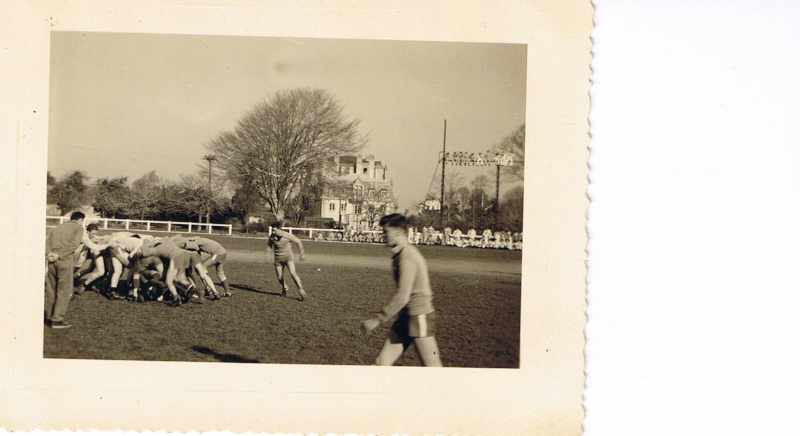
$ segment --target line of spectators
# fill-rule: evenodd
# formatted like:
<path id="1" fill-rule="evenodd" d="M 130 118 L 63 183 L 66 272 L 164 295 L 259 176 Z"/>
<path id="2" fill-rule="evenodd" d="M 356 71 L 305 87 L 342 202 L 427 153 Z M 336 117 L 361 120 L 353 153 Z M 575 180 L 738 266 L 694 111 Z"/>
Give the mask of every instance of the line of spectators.
<path id="1" fill-rule="evenodd" d="M 414 245 L 443 245 L 461 247 L 488 248 L 518 250 L 522 250 L 522 232 L 493 231 L 489 228 L 482 230 L 480 234 L 472 227 L 465 232 L 458 228 L 454 230 L 449 227 L 445 227 L 444 231 L 438 231 L 432 226 L 424 226 L 420 228 L 408 227 L 408 241 Z M 320 241 L 350 242 L 365 243 L 384 243 L 384 236 L 378 232 L 370 232 L 351 229 L 340 231 L 318 232 L 314 239 Z"/>

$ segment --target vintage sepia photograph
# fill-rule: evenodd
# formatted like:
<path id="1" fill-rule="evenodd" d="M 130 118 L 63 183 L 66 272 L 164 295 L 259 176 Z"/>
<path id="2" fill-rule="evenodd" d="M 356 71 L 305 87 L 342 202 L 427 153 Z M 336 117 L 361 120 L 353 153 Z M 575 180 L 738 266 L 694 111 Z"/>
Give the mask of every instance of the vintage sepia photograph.
<path id="1" fill-rule="evenodd" d="M 15 261 L 6 264 L 9 290 L 0 383 L 1 426 L 13 430 L 211 431 L 328 434 L 580 434 L 583 417 L 589 115 L 592 8 L 589 2 L 408 2 L 380 5 L 359 1 L 332 4 L 313 0 L 289 5 L 269 0 L 254 2 L 151 1 L 109 5 L 90 1 L 25 3 L 14 0 L 19 23 L 7 28 L 11 107 L 3 132 L 14 152 L 4 154 Z"/>
<path id="2" fill-rule="evenodd" d="M 525 44 L 235 37 L 231 36 L 51 32 L 47 200 L 48 241 L 60 259 L 49 264 L 48 298 L 53 298 L 51 313 L 45 312 L 44 358 L 54 358 L 364 365 L 381 364 L 519 368 L 519 350 L 524 186 L 527 55 Z M 402 241 L 390 239 L 385 217 L 396 215 Z M 81 213 L 85 234 L 81 241 L 71 215 Z M 378 324 L 358 331 L 361 320 L 378 319 Z"/>

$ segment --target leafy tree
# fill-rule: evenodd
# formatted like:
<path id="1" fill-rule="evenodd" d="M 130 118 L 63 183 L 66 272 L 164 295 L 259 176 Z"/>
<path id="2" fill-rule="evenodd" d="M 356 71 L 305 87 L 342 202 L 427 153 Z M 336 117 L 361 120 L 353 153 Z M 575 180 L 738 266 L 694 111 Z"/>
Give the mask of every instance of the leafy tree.
<path id="1" fill-rule="evenodd" d="M 513 166 L 502 166 L 500 171 L 502 178 L 506 181 L 522 181 L 524 177 L 525 141 L 525 123 L 501 140 L 494 148 L 494 152 L 509 153 L 513 156 Z"/>
<path id="2" fill-rule="evenodd" d="M 501 213 L 500 222 L 503 230 L 522 231 L 523 221 L 524 197 L 524 189 L 521 185 L 510 190 L 504 194 L 501 203 Z"/>
<path id="3" fill-rule="evenodd" d="M 137 180 L 133 181 L 131 185 L 129 210 L 132 215 L 137 216 L 141 219 L 153 219 L 160 218 L 161 213 L 158 209 L 162 199 L 163 193 L 163 180 L 157 175 L 155 171 L 150 171 Z"/>
<path id="4" fill-rule="evenodd" d="M 87 186 L 88 176 L 81 171 L 74 171 L 55 183 L 51 188 L 49 201 L 57 205 L 62 215 L 70 211 L 85 205 L 89 198 L 89 187 Z"/>
<path id="5" fill-rule="evenodd" d="M 357 130 L 360 120 L 347 120 L 341 106 L 329 92 L 321 89 L 294 89 L 276 93 L 270 100 L 259 103 L 239 121 L 234 130 L 222 133 L 207 145 L 208 151 L 216 156 L 218 167 L 235 186 L 249 184 L 266 201 L 278 219 L 283 219 L 289 202 L 301 193 L 310 173 L 320 170 L 328 158 L 340 154 L 355 153 L 366 143 Z"/>
<path id="6" fill-rule="evenodd" d="M 185 193 L 182 187 L 179 183 L 171 182 L 165 182 L 161 187 L 161 194 L 154 209 L 158 211 L 157 219 L 176 221 L 191 221 L 190 213 L 187 213 L 187 208 L 183 197 Z"/>
<path id="7" fill-rule="evenodd" d="M 249 217 L 263 201 L 254 187 L 250 184 L 244 184 L 237 189 L 236 189 L 231 201 L 231 205 L 234 215 L 241 219 L 242 224 L 246 224 Z"/>
<path id="8" fill-rule="evenodd" d="M 127 184 L 127 177 L 119 177 L 117 178 L 102 178 L 97 180 L 94 185 L 92 190 L 93 198 L 92 206 L 96 212 L 102 216 L 114 218 L 127 216 L 131 200 L 131 191 Z"/>
<path id="9" fill-rule="evenodd" d="M 47 171 L 46 200 L 48 204 L 56 203 L 53 193 L 53 187 L 56 185 L 57 181 L 50 171 Z"/>

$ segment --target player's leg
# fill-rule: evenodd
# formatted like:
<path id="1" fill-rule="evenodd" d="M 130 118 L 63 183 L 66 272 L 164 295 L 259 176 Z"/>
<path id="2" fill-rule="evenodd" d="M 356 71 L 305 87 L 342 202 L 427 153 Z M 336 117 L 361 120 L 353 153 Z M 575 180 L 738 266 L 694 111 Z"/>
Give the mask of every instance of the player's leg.
<path id="1" fill-rule="evenodd" d="M 227 278 L 227 277 L 224 271 L 224 265 L 226 257 L 226 253 L 216 257 L 216 262 L 215 266 L 217 275 L 224 289 L 224 295 L 228 297 L 232 296 Z"/>
<path id="2" fill-rule="evenodd" d="M 69 302 L 71 298 L 73 290 L 73 281 L 74 265 L 72 259 L 68 257 L 67 259 L 60 259 L 55 261 L 54 265 L 56 269 L 56 275 L 57 279 L 55 296 L 55 300 L 52 313 L 51 320 L 52 325 L 59 323 L 63 324 Z"/>
<path id="3" fill-rule="evenodd" d="M 47 271 L 45 279 L 45 320 L 49 324 L 52 318 L 56 297 L 57 275 L 57 269 L 54 262 L 47 262 Z"/>
<path id="4" fill-rule="evenodd" d="M 157 275 L 152 277 L 149 281 L 149 290 L 150 298 L 154 300 L 161 301 L 163 297 L 164 292 L 168 289 L 165 282 L 161 281 L 161 275 Z"/>
<path id="5" fill-rule="evenodd" d="M 297 275 L 296 267 L 294 262 L 290 260 L 286 263 L 289 269 L 289 272 L 293 280 L 297 286 L 300 294 L 300 299 L 301 301 L 305 299 L 307 295 L 302 284 L 302 282 L 298 274 Z"/>
<path id="6" fill-rule="evenodd" d="M 171 262 L 167 269 L 165 281 L 168 289 L 172 295 L 173 301 L 170 305 L 173 306 L 179 306 L 181 303 L 181 298 L 177 291 L 175 285 L 175 281 L 179 271 L 175 266 L 173 262 Z"/>
<path id="7" fill-rule="evenodd" d="M 177 284 L 181 285 L 181 290 L 178 292 L 182 295 L 184 303 L 190 301 L 203 303 L 205 300 L 204 295 L 202 301 L 191 300 L 194 293 L 197 293 L 199 299 L 202 292 L 204 294 L 204 291 L 200 291 L 196 284 L 193 274 L 196 270 L 196 266 L 193 265 L 179 270 L 176 279 Z M 200 281 L 203 281 L 202 276 Z"/>
<path id="8" fill-rule="evenodd" d="M 122 250 L 117 249 L 113 251 L 114 256 L 123 266 L 128 267 L 129 263 L 129 258 L 128 253 Z"/>
<path id="9" fill-rule="evenodd" d="M 106 272 L 105 264 L 105 260 L 102 255 L 96 253 L 93 257 L 94 270 L 87 275 L 83 278 L 81 286 L 84 288 L 88 288 L 92 286 L 93 282 L 100 278 L 104 276 Z"/>
<path id="10" fill-rule="evenodd" d="M 379 366 L 392 366 L 408 347 L 411 343 L 409 341 L 405 340 L 395 331 L 395 326 L 389 329 L 389 333 L 376 359 L 375 364 Z"/>
<path id="11" fill-rule="evenodd" d="M 87 250 L 83 250 L 79 256 L 75 263 L 76 269 L 74 275 L 78 279 L 87 274 L 92 270 L 93 266 L 92 259 Z"/>
<path id="12" fill-rule="evenodd" d="M 424 366 L 429 366 L 438 367 L 442 366 L 440 353 L 437 342 L 435 338 L 435 313 L 425 314 L 412 316 L 408 316 L 408 335 L 413 338 L 419 356 Z"/>
<path id="13" fill-rule="evenodd" d="M 111 278 L 110 288 L 107 295 L 108 298 L 120 299 L 123 298 L 117 291 L 117 287 L 124 268 L 124 266 L 118 257 L 115 256 L 111 258 L 112 264 L 112 268 L 113 270 Z"/>
<path id="14" fill-rule="evenodd" d="M 418 337 L 413 339 L 420 358 L 424 366 L 435 367 L 442 367 L 441 357 L 437 342 L 434 336 L 428 336 L 424 337 Z"/>
<path id="15" fill-rule="evenodd" d="M 212 279 L 208 274 L 206 267 L 201 263 L 196 263 L 194 266 L 194 270 L 197 272 L 205 286 L 213 295 L 217 295 L 218 293 Z M 205 291 L 198 293 L 201 294 L 201 299 L 205 299 Z"/>
<path id="16" fill-rule="evenodd" d="M 285 283 L 284 276 L 284 268 L 285 264 L 281 262 L 276 262 L 275 269 L 276 275 L 282 290 L 282 296 L 286 296 L 288 289 Z"/>
<path id="17" fill-rule="evenodd" d="M 208 269 L 212 266 L 216 264 L 217 264 L 217 255 L 212 255 L 203 260 L 203 265 Z"/>

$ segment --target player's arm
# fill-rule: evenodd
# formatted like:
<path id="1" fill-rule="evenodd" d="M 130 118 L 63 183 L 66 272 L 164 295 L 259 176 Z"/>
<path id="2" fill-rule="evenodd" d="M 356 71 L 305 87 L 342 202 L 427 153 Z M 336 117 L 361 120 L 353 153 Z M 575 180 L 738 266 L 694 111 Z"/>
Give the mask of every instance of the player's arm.
<path id="1" fill-rule="evenodd" d="M 291 241 L 297 245 L 300 253 L 300 260 L 303 260 L 305 257 L 303 244 L 301 240 L 295 236 L 287 233 L 285 236 L 288 236 L 290 241 Z"/>
<path id="2" fill-rule="evenodd" d="M 408 304 L 415 279 L 418 270 L 418 266 L 416 262 L 409 258 L 405 258 L 400 260 L 400 274 L 397 285 L 397 291 L 393 297 L 382 310 L 378 315 L 379 319 L 384 322 L 393 316 Z"/>
<path id="3" fill-rule="evenodd" d="M 108 247 L 108 244 L 99 244 L 92 241 L 88 234 L 89 233 L 84 233 L 81 242 L 84 246 L 93 252 L 96 253 Z"/>
<path id="4" fill-rule="evenodd" d="M 392 299 L 375 317 L 361 322 L 361 328 L 366 332 L 370 332 L 384 322 L 390 319 L 404 307 L 408 304 L 415 279 L 418 269 L 417 263 L 411 259 L 401 259 L 400 267 L 400 275 L 397 286 L 397 291 Z"/>

